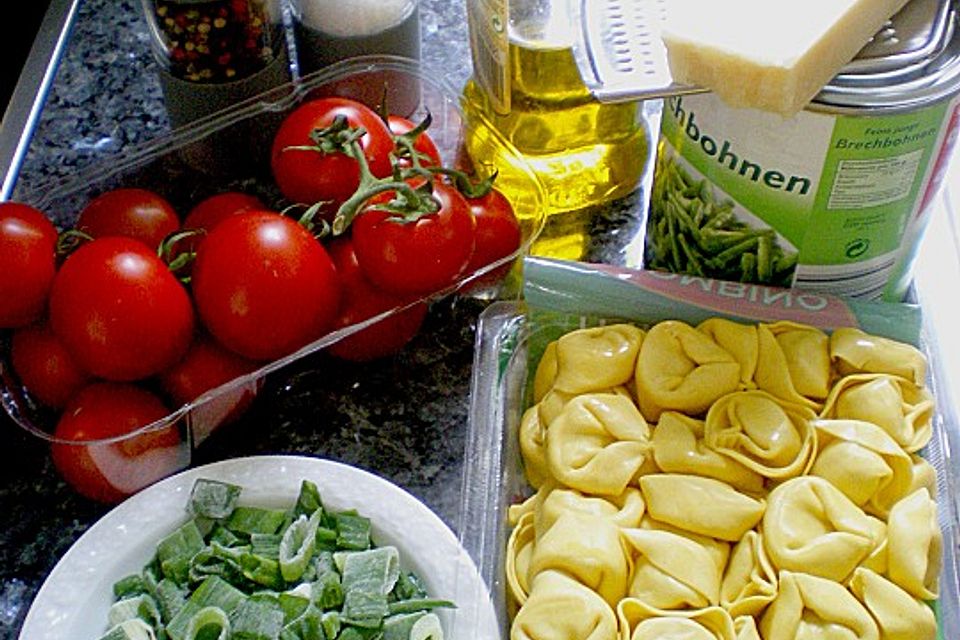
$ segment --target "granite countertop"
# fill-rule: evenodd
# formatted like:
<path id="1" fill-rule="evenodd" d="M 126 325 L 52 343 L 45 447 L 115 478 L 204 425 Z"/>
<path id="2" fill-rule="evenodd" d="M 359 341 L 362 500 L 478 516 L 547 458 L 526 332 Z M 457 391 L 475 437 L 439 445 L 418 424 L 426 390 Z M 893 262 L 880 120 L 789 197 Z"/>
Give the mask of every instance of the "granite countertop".
<path id="1" fill-rule="evenodd" d="M 293 453 L 323 456 L 370 470 L 404 487 L 431 507 L 456 532 L 460 526 L 459 502 L 464 459 L 476 322 L 486 303 L 474 298 L 455 297 L 434 303 L 421 334 L 398 356 L 369 364 L 345 364 L 320 355 L 311 356 L 270 375 L 249 414 L 202 444 L 194 455 L 194 464 L 256 454 Z M 170 131 L 146 28 L 136 0 L 82 0 L 68 44 L 19 173 L 13 197 L 49 180 L 66 178 L 108 157 Z M 0 419 L 4 444 L 0 457 L 0 509 L 5 515 L 0 532 L 0 638 L 15 638 L 38 588 L 58 560 L 86 530 L 111 507 L 87 501 L 71 491 L 55 472 L 44 443 L 20 429 L 4 413 Z M 459 88 L 468 79 L 471 68 L 464 2 L 421 0 L 422 60 L 443 73 L 448 83 Z M 597 218 L 588 260 L 624 263 L 624 244 L 634 234 L 640 193 L 607 207 Z"/>

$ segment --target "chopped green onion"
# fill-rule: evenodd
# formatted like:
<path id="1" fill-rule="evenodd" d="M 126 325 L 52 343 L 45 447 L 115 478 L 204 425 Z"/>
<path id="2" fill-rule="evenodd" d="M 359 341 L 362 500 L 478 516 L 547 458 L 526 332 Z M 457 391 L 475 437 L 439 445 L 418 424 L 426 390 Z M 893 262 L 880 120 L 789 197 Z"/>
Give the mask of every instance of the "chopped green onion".
<path id="1" fill-rule="evenodd" d="M 194 556 L 206 547 L 202 536 L 195 523 L 191 520 L 160 541 L 158 545 L 157 554 L 164 577 L 167 577 L 182 585 L 188 582 L 190 563 Z"/>
<path id="2" fill-rule="evenodd" d="M 281 510 L 274 510 L 252 507 L 238 506 L 226 521 L 226 525 L 232 532 L 249 535 L 255 533 L 273 534 L 278 532 L 283 524 L 287 514 Z"/>
<path id="3" fill-rule="evenodd" d="M 184 640 L 230 640 L 231 636 L 231 623 L 226 613 L 220 608 L 213 606 L 208 606 L 197 611 L 189 621 Z"/>
<path id="4" fill-rule="evenodd" d="M 241 487 L 228 483 L 204 479 L 198 479 L 193 486 L 187 510 L 191 515 L 204 517 L 216 520 L 221 520 L 228 517 L 234 511 L 241 492 Z"/>

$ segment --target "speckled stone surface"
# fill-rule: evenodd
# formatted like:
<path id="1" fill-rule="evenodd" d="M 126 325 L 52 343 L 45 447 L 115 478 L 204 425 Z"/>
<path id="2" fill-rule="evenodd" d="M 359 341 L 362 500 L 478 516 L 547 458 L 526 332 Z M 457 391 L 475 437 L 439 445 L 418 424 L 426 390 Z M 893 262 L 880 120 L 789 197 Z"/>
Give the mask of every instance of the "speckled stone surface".
<path id="1" fill-rule="evenodd" d="M 460 525 L 459 505 L 476 322 L 485 303 L 469 298 L 454 298 L 435 303 L 419 336 L 398 357 L 366 365 L 342 364 L 322 355 L 312 356 L 271 375 L 248 415 L 202 444 L 194 456 L 195 465 L 235 456 L 275 453 L 298 453 L 328 457 L 367 469 L 398 483 L 434 509 L 456 532 Z M 170 128 L 145 25 L 135 0 L 85 0 L 24 162 L 14 195 L 27 193 L 52 180 L 64 179 L 106 158 L 167 133 Z M 4 414 L 0 419 L 0 513 L 0 638 L 15 638 L 35 594 L 58 559 L 82 533 L 110 508 L 78 497 L 59 480 L 43 443 L 16 427 Z M 421 0 L 422 60 L 455 87 L 461 87 L 470 74 L 469 42 L 463 0 Z M 637 233 L 640 193 L 597 212 L 587 260 L 623 264 Z"/>

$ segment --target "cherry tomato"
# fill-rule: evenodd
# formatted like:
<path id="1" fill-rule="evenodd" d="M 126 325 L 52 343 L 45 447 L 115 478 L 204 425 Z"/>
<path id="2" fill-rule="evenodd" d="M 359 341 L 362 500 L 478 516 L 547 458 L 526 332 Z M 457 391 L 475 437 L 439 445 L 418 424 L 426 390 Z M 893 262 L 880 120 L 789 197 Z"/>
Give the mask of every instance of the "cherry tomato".
<path id="1" fill-rule="evenodd" d="M 470 273 L 516 252 L 521 247 L 522 235 L 520 224 L 512 206 L 505 196 L 495 189 L 491 189 L 484 196 L 467 200 L 476 221 L 476 240 L 474 252 L 466 271 Z"/>
<path id="2" fill-rule="evenodd" d="M 195 205 L 186 216 L 182 225 L 183 229 L 203 230 L 208 233 L 221 221 L 237 213 L 249 210 L 261 210 L 265 208 L 260 199 L 252 195 L 240 192 L 229 191 L 217 194 L 204 199 Z M 198 237 L 189 244 L 194 249 L 202 238 Z"/>
<path id="3" fill-rule="evenodd" d="M 194 328 L 194 315 L 189 296 L 181 284 L 151 249 L 140 241 L 121 237 L 104 237 L 83 245 L 66 260 L 55 277 L 50 296 L 50 319 L 52 327 L 81 368 L 107 380 L 128 381 L 151 376 L 171 366 L 185 354 L 191 342 Z"/>
<path id="4" fill-rule="evenodd" d="M 402 307 L 410 298 L 389 293 L 375 287 L 368 281 L 360 270 L 351 240 L 345 237 L 329 243 L 328 250 L 335 263 L 342 287 L 343 299 L 340 312 L 333 328 L 338 329 L 358 323 L 394 309 Z M 328 352 L 342 359 L 354 361 L 369 361 L 396 353 L 416 335 L 422 324 L 427 311 L 427 304 L 418 302 L 336 342 L 328 348 Z"/>
<path id="5" fill-rule="evenodd" d="M 89 382 L 91 375 L 79 367 L 64 345 L 45 322 L 18 329 L 14 332 L 11 343 L 11 364 L 20 381 L 26 388 L 29 394 L 46 406 L 58 409 L 62 408 L 75 393 Z"/>
<path id="6" fill-rule="evenodd" d="M 440 166 L 442 163 L 440 153 L 435 143 L 428 133 L 424 131 L 417 136 L 413 145 L 414 149 L 420 156 L 420 161 L 422 165 L 429 166 Z M 403 135 L 416 128 L 417 125 L 410 120 L 400 116 L 392 114 L 388 116 L 388 127 L 393 134 L 398 136 Z M 408 160 L 400 164 L 411 164 Z"/>
<path id="7" fill-rule="evenodd" d="M 57 230 L 41 211 L 24 204 L 3 201 L 0 205 L 0 328 L 13 328 L 25 326 L 38 319 L 45 310 L 50 287 L 56 270 L 56 254 Z"/>
<path id="8" fill-rule="evenodd" d="M 441 205 L 438 211 L 424 215 L 413 221 L 396 221 L 393 214 L 376 207 L 394 196 L 390 191 L 377 198 L 372 199 L 351 224 L 354 247 L 360 267 L 372 284 L 386 290 L 406 294 L 431 294 L 453 284 L 463 272 L 474 250 L 475 220 L 464 197 L 453 187 L 436 179 L 433 185 L 433 196 Z"/>
<path id="9" fill-rule="evenodd" d="M 325 334 L 332 325 L 338 309 L 340 293 L 335 267 L 323 246 L 300 224 L 278 213 L 263 211 L 247 211 L 235 215 L 218 224 L 199 247 L 193 267 L 192 287 L 198 311 L 207 329 L 222 345 L 252 360 L 272 360 L 291 353 Z"/>
<path id="10" fill-rule="evenodd" d="M 371 171 L 376 177 L 387 177 L 393 172 L 390 157 L 394 144 L 390 131 L 378 114 L 361 103 L 343 98 L 329 97 L 306 102 L 286 117 L 273 140 L 271 155 L 271 167 L 279 189 L 286 198 L 294 202 L 311 204 L 322 201 L 330 203 L 326 209 L 332 211 L 353 194 L 359 184 L 359 163 L 339 150 L 329 153 L 314 150 L 289 149 L 296 146 L 312 146 L 316 143 L 309 136 L 314 130 L 324 128 L 332 124 L 337 116 L 343 116 L 351 127 L 363 127 L 366 131 L 359 142 Z"/>
<path id="11" fill-rule="evenodd" d="M 137 188 L 118 188 L 101 194 L 88 203 L 81 212 L 75 225 L 76 229 L 96 238 L 111 236 L 121 236 L 137 239 L 155 250 L 167 236 L 180 228 L 180 220 L 172 205 L 163 197 L 149 190 Z"/>
<path id="12" fill-rule="evenodd" d="M 83 444 L 56 442 L 52 444 L 51 452 L 54 465 L 66 481 L 82 496 L 102 502 L 117 502 L 143 487 L 182 468 L 186 463 L 182 440 L 175 425 L 170 425 L 112 442 Z M 159 398 L 142 388 L 126 383 L 97 382 L 84 387 L 71 400 L 63 412 L 54 431 L 54 436 L 61 440 L 82 442 L 124 436 L 165 417 L 169 412 Z"/>

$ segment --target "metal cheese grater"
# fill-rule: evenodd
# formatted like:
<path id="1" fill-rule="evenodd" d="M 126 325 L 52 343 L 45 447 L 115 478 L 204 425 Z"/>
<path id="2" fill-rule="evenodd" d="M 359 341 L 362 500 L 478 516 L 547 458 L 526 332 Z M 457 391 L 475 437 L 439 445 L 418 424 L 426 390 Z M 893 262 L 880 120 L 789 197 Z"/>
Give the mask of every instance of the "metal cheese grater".
<path id="1" fill-rule="evenodd" d="M 585 85 L 601 103 L 651 99 L 706 91 L 702 88 L 674 82 L 667 63 L 667 54 L 660 33 L 669 0 L 572 0 L 575 24 L 582 25 L 572 50 Z M 855 86 L 862 83 L 875 85 L 879 75 L 901 76 L 922 70 L 929 61 L 937 57 L 951 37 L 954 21 L 955 0 L 912 0 L 867 44 L 856 59 L 850 62 L 831 84 L 842 86 Z"/>

